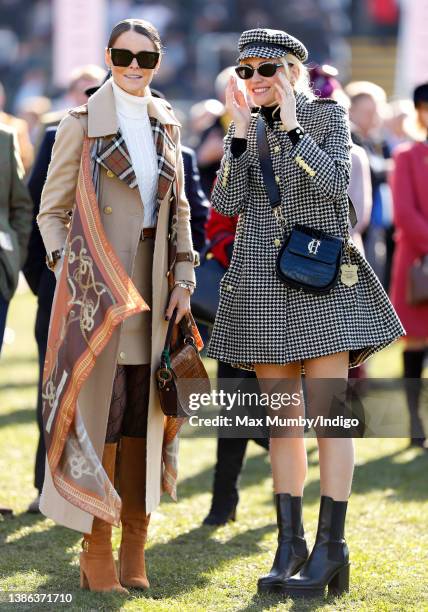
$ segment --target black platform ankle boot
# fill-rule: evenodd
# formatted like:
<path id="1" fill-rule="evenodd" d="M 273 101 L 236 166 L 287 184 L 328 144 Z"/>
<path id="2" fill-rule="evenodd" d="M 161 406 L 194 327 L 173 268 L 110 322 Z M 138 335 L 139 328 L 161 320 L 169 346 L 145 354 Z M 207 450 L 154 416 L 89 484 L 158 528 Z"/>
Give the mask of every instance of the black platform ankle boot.
<path id="1" fill-rule="evenodd" d="M 317 534 L 315 544 L 308 560 L 302 568 L 298 576 L 288 579 L 284 591 L 288 596 L 317 597 L 322 596 L 327 585 L 329 594 L 337 595 L 349 589 L 349 553 L 347 545 L 344 539 L 344 529 L 347 506 L 347 501 L 334 501 L 331 497 L 321 496 L 320 510 Z"/>
<path id="2" fill-rule="evenodd" d="M 258 591 L 263 593 L 282 591 L 286 580 L 291 576 L 298 572 L 308 557 L 308 551 L 304 535 L 302 520 L 302 497 L 292 496 L 287 493 L 275 494 L 277 515 L 278 535 L 278 546 L 272 568 L 269 574 L 260 578 L 258 582 Z"/>

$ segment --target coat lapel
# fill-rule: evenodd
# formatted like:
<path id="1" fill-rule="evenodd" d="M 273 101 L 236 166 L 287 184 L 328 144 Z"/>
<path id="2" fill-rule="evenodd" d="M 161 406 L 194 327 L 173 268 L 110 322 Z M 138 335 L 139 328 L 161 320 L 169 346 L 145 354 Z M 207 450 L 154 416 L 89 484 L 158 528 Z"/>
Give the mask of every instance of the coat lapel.
<path id="1" fill-rule="evenodd" d="M 170 186 L 174 179 L 175 173 L 175 145 L 168 133 L 168 128 L 155 117 L 150 117 L 151 126 L 158 160 L 158 190 L 157 194 L 158 206 L 164 198 Z"/>
<path id="2" fill-rule="evenodd" d="M 88 137 L 96 137 L 99 141 L 95 158 L 96 162 L 122 180 L 131 188 L 135 188 L 138 184 L 130 155 L 117 121 L 113 90 L 110 79 L 89 99 L 88 106 L 89 112 Z M 148 110 L 158 161 L 158 206 L 166 194 L 175 176 L 175 159 L 176 149 L 175 144 L 168 132 L 169 126 L 174 125 L 181 126 L 173 114 L 167 107 L 167 103 L 156 98 L 152 98 L 148 106 Z"/>
<path id="3" fill-rule="evenodd" d="M 103 138 L 100 144 L 100 149 L 95 158 L 96 162 L 125 182 L 130 188 L 134 188 L 138 185 L 135 173 L 126 143 L 119 129 L 115 135 L 109 138 Z"/>

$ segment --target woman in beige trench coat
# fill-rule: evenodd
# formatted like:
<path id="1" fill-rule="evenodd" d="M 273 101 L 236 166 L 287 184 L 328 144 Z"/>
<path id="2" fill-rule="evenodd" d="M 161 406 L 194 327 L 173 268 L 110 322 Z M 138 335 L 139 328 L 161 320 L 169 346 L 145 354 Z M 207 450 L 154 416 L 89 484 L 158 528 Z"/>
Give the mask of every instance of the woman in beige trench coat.
<path id="1" fill-rule="evenodd" d="M 81 586 L 99 591 L 125 591 L 124 587 L 148 588 L 149 584 L 145 573 L 144 550 L 150 513 L 155 509 L 165 488 L 174 496 L 175 473 L 166 488 L 163 467 L 164 416 L 159 405 L 154 377 L 165 338 L 169 318 L 174 308 L 178 309 L 177 321 L 190 310 L 190 298 L 195 282 L 189 208 L 185 195 L 178 122 L 167 102 L 151 96 L 149 85 L 160 64 L 162 48 L 158 33 L 152 25 L 142 20 L 124 20 L 113 29 L 106 51 L 106 63 L 113 75 L 89 100 L 88 104 L 70 111 L 59 126 L 47 179 L 43 192 L 38 222 L 48 255 L 48 263 L 57 276 L 56 302 L 60 302 L 58 287 L 62 282 L 62 268 L 70 223 L 70 213 L 74 210 L 82 170 L 81 161 L 86 142 L 102 144 L 94 165 L 97 175 L 95 180 L 99 214 L 107 240 L 138 292 L 142 307 L 115 329 L 78 395 L 78 412 L 91 444 L 111 483 L 118 482 L 121 501 L 122 538 L 119 559 L 119 577 L 116 572 L 111 545 L 111 524 L 86 510 L 84 504 L 72 503 L 60 492 L 48 463 L 40 507 L 43 513 L 60 524 L 84 532 L 83 551 L 80 556 Z M 168 285 L 168 251 L 171 234 L 170 210 L 174 185 L 176 186 L 176 216 L 173 220 L 176 246 L 173 274 L 175 285 L 171 291 Z M 159 133 L 163 137 L 174 179 L 158 141 Z M 177 439 L 168 451 L 170 461 L 175 462 Z M 65 284 L 71 280 L 66 273 Z"/>

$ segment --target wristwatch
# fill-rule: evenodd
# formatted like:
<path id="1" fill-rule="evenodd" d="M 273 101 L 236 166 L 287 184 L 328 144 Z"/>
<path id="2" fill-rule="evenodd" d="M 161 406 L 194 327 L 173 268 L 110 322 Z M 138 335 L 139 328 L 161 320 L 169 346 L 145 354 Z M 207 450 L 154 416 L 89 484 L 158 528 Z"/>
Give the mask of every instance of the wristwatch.
<path id="1" fill-rule="evenodd" d="M 47 253 L 46 256 L 46 263 L 49 269 L 53 271 L 55 268 L 57 262 L 62 256 L 64 252 L 64 248 L 62 248 Z"/>
<path id="2" fill-rule="evenodd" d="M 190 295 L 192 295 L 194 291 L 194 287 L 192 284 L 184 282 L 185 281 L 178 281 L 175 283 L 175 287 L 176 286 L 187 289 L 189 291 Z"/>

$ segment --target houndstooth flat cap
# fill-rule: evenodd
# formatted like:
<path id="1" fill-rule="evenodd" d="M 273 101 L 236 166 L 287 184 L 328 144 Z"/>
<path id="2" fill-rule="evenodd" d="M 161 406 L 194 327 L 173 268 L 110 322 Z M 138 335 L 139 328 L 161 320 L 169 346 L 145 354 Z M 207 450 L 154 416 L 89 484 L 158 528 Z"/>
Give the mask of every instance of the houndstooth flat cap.
<path id="1" fill-rule="evenodd" d="M 308 57 L 308 52 L 305 46 L 297 39 L 284 31 L 260 28 L 245 31 L 241 34 L 238 47 L 240 53 L 238 61 L 251 57 L 260 57 L 269 59 L 274 58 L 281 57 L 288 53 L 292 53 L 302 62 L 306 61 Z"/>

